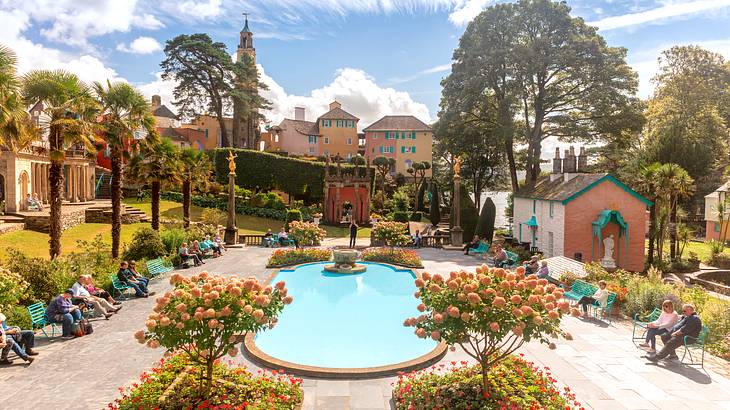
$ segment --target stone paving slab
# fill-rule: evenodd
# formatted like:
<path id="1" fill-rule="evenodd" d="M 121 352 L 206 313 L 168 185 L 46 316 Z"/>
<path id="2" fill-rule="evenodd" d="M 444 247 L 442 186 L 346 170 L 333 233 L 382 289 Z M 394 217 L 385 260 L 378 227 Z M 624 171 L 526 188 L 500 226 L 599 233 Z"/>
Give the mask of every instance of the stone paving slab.
<path id="1" fill-rule="evenodd" d="M 649 364 L 640 357 L 644 353 L 631 341 L 629 328 L 620 323 L 609 324 L 569 317 L 564 320 L 563 327 L 574 335 L 574 341 L 560 341 L 556 351 L 535 343 L 526 344 L 519 350 L 538 365 L 548 367 L 561 384 L 570 386 L 586 409 L 730 409 L 730 380 L 725 375 L 729 370 L 724 362 L 709 360 L 703 370 L 672 363 Z M 94 320 L 94 335 L 63 342 L 57 338 L 49 342 L 38 337 L 40 358 L 31 366 L 19 364 L 0 368 L 0 395 L 3 408 L 34 409 L 100 409 L 118 396 L 117 388 L 134 382 L 142 371 L 148 370 L 162 355 L 162 349 L 149 349 L 135 342 L 131 334 L 143 326 L 144 320 L 154 303 L 154 298 L 125 301 L 123 310 L 109 321 Z M 361 380 L 303 379 L 304 409 L 389 409 L 393 407 L 390 396 L 395 377 Z M 229 250 L 222 258 L 208 260 L 206 265 L 181 271 L 186 275 L 204 270 L 227 275 L 255 276 L 264 281 L 273 271 L 264 267 L 271 249 L 247 247 Z M 460 253 L 425 248 L 418 251 L 424 259 L 425 270 L 444 273 L 462 268 L 470 270 L 484 262 Z M 457 350 L 446 355 L 441 363 L 448 364 L 452 361 L 472 361 L 464 352 Z M 161 293 L 169 289 L 168 276 L 152 282 L 151 289 Z M 258 367 L 241 355 L 234 360 L 255 373 Z"/>

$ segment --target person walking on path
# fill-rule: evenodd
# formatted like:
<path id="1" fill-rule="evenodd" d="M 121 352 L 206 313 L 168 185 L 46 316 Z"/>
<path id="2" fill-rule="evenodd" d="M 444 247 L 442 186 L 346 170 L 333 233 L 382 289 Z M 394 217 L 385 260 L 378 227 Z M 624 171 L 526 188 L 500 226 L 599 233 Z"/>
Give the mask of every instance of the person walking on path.
<path id="1" fill-rule="evenodd" d="M 349 228 L 350 234 L 350 238 L 349 247 L 354 249 L 356 242 L 358 226 L 355 222 L 356 221 L 351 221 Z"/>

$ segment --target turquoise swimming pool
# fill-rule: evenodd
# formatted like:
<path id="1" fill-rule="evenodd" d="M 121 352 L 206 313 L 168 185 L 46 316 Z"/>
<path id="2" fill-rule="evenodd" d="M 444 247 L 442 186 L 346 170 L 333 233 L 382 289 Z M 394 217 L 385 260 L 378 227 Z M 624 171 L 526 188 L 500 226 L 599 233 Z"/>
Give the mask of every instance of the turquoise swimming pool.
<path id="1" fill-rule="evenodd" d="M 405 319 L 419 314 L 416 308 L 418 301 L 413 295 L 415 291 L 413 272 L 375 263 L 366 263 L 367 269 L 364 273 L 344 275 L 324 272 L 323 266 L 332 262 L 307 264 L 291 270 L 281 270 L 271 282 L 285 281 L 294 301 L 284 309 L 275 328 L 257 335 L 255 341 L 256 346 L 265 353 L 277 359 L 302 365 L 322 367 L 349 368 L 375 367 L 399 363 L 419 357 L 433 350 L 437 345 L 436 341 L 420 339 L 413 334 L 413 328 L 402 326 Z"/>

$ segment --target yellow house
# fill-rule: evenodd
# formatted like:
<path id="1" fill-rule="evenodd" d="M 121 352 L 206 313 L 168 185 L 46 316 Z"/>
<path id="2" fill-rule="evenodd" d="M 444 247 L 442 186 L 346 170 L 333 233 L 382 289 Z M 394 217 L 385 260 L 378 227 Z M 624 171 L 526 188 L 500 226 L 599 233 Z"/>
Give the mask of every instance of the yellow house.
<path id="1" fill-rule="evenodd" d="M 204 149 L 214 149 L 221 146 L 221 131 L 218 119 L 216 117 L 206 114 L 197 116 L 191 123 L 181 125 L 184 128 L 188 128 L 198 130 L 205 133 L 205 140 Z M 224 117 L 224 122 L 228 135 L 229 141 L 231 141 L 233 129 L 233 119 L 228 117 Z"/>
<path id="2" fill-rule="evenodd" d="M 433 132 L 429 126 L 412 115 L 393 115 L 384 117 L 364 129 L 365 135 L 365 156 L 371 161 L 379 156 L 383 156 L 396 159 L 394 172 L 407 175 L 407 171 L 413 163 L 425 161 L 432 163 Z M 430 169 L 426 171 L 426 176 L 431 176 Z"/>
<path id="3" fill-rule="evenodd" d="M 317 124 L 320 136 L 319 144 L 320 150 L 320 155 L 329 155 L 333 156 L 338 155 L 344 159 L 349 159 L 357 155 L 358 149 L 358 134 L 357 130 L 358 118 L 342 109 L 339 102 L 335 101 L 329 104 L 330 111 L 324 114 L 317 119 Z"/>

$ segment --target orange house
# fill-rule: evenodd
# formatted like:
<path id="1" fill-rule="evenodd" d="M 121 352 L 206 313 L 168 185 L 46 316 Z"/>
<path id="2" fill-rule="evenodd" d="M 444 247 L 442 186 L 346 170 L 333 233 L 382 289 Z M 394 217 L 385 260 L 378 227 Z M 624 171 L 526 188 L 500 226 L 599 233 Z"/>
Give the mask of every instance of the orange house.
<path id="1" fill-rule="evenodd" d="M 631 271 L 640 271 L 644 269 L 646 209 L 654 204 L 612 176 L 605 173 L 595 174 L 576 172 L 556 173 L 539 179 L 533 188 L 523 188 L 514 194 L 514 219 L 513 234 L 519 241 L 529 245 L 533 251 L 542 251 L 545 257 L 566 256 L 586 263 L 596 261 L 608 268 L 620 268 Z"/>

